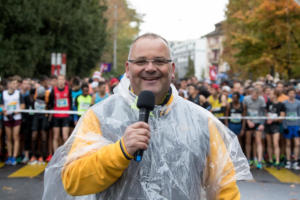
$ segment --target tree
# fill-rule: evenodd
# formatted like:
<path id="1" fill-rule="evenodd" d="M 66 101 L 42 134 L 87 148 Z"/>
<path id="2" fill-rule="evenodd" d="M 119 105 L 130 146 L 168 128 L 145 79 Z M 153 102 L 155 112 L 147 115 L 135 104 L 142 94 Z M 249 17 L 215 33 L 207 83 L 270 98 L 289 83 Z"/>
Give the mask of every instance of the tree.
<path id="1" fill-rule="evenodd" d="M 231 73 L 241 72 L 242 77 L 247 77 L 250 73 L 257 77 L 264 74 L 278 72 L 284 77 L 289 78 L 299 76 L 296 71 L 300 64 L 300 6 L 296 4 L 293 0 L 252 0 L 248 1 L 230 0 L 226 12 L 226 20 L 223 25 L 225 36 L 223 58 L 228 62 L 231 67 Z"/>
<path id="2" fill-rule="evenodd" d="M 77 75 L 81 76 L 88 75 L 90 71 L 100 59 L 105 45 L 106 31 L 106 20 L 103 15 L 106 8 L 104 0 L 99 3 L 99 0 L 68 0 L 64 1 L 54 0 L 50 1 L 46 0 L 41 0 L 37 1 L 33 0 L 22 1 L 12 0 L 1 0 L 0 7 L 0 64 L 1 76 L 6 76 L 16 74 L 23 76 L 37 76 L 43 74 L 49 75 L 50 71 L 50 56 L 52 52 L 61 52 L 67 54 L 67 72 L 68 76 Z"/>
<path id="3" fill-rule="evenodd" d="M 195 69 L 194 62 L 189 55 L 188 60 L 188 67 L 187 72 L 185 76 L 185 78 L 189 78 L 194 76 L 195 74 Z"/>
<path id="4" fill-rule="evenodd" d="M 108 34 L 107 37 L 107 42 L 104 50 L 104 54 L 101 60 L 102 62 L 113 63 L 113 49 L 114 33 L 114 29 L 115 21 L 117 24 L 117 68 L 109 75 L 116 76 L 125 73 L 125 62 L 126 62 L 130 45 L 140 31 L 140 25 L 142 21 L 142 16 L 137 13 L 134 9 L 130 8 L 126 0 L 108 0 L 107 3 L 108 8 L 105 15 L 108 20 L 107 24 L 107 28 L 106 30 Z M 117 6 L 117 22 L 114 18 L 115 6 Z"/>

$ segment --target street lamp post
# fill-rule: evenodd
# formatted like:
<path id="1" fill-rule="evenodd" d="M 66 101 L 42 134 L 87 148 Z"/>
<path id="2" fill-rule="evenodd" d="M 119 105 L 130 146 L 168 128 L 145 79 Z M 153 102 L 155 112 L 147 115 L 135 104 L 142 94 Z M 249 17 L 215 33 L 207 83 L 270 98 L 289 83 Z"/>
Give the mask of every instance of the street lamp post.
<path id="1" fill-rule="evenodd" d="M 118 7 L 116 4 L 114 7 L 114 42 L 113 46 L 114 44 L 113 49 L 114 47 L 113 52 L 113 69 L 116 70 L 117 70 L 117 11 Z"/>

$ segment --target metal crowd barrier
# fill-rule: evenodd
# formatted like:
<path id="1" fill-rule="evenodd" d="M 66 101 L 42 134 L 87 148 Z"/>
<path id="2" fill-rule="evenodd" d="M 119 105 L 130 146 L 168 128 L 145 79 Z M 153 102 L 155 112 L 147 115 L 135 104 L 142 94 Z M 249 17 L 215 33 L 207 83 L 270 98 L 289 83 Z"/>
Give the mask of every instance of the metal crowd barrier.
<path id="1" fill-rule="evenodd" d="M 33 113 L 46 114 L 73 114 L 75 115 L 82 114 L 85 112 L 79 111 L 71 111 L 73 110 L 65 111 L 49 110 L 40 110 L 24 109 L 18 109 L 20 110 L 16 110 L 16 112 L 24 113 L 35 114 Z"/>
<path id="2" fill-rule="evenodd" d="M 254 116 L 256 117 L 251 116 L 237 117 L 223 116 L 225 117 L 219 117 L 219 119 L 270 119 L 272 120 L 277 119 L 292 120 L 296 120 L 300 119 L 300 116 L 296 117 L 275 117 L 259 116 Z"/>
<path id="3" fill-rule="evenodd" d="M 26 113 L 30 113 L 35 114 L 33 113 L 48 114 L 75 114 L 73 115 L 83 114 L 84 112 L 75 111 L 69 110 L 70 111 L 65 111 L 47 110 L 41 110 L 23 109 L 19 109 L 21 110 L 16 110 L 16 112 Z M 272 120 L 276 119 L 293 120 L 299 120 L 300 118 L 300 116 L 294 117 L 286 117 L 288 116 L 282 117 L 276 117 L 258 116 L 251 116 L 235 117 L 226 116 L 222 117 L 219 117 L 219 119 L 274 119 Z"/>

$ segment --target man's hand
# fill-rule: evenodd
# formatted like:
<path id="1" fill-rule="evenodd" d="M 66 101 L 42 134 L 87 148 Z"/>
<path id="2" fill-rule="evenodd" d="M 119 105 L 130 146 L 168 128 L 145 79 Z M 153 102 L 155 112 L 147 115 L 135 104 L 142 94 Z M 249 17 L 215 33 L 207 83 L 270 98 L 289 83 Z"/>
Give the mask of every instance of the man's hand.
<path id="1" fill-rule="evenodd" d="M 262 124 L 261 123 L 258 127 L 258 131 L 264 131 L 264 125 Z"/>
<path id="2" fill-rule="evenodd" d="M 248 120 L 247 119 L 247 123 L 249 128 L 253 128 L 255 125 L 252 121 Z"/>
<path id="3" fill-rule="evenodd" d="M 124 134 L 123 139 L 125 147 L 127 151 L 130 155 L 134 155 L 135 152 L 140 149 L 145 150 L 149 147 L 148 146 L 150 139 L 150 128 L 148 124 L 144 122 L 137 122 L 127 127 Z"/>

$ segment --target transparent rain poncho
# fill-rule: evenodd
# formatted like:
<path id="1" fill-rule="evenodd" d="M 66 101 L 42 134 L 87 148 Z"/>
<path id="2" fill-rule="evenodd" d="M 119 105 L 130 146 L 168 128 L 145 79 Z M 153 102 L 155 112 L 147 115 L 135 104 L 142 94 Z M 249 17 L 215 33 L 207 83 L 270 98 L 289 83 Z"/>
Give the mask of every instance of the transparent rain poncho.
<path id="1" fill-rule="evenodd" d="M 56 151 L 45 171 L 43 200 L 77 199 L 88 200 L 124 200 L 129 199 L 158 200 L 162 199 L 169 200 L 185 200 L 216 199 L 221 189 L 225 186 L 238 180 L 248 180 L 252 179 L 248 163 L 242 151 L 236 136 L 209 112 L 199 106 L 184 99 L 179 96 L 174 86 L 172 84 L 172 102 L 163 106 L 156 106 L 150 115 L 149 120 L 151 139 L 148 148 L 144 153 L 143 160 L 139 163 L 132 160 L 119 179 L 105 190 L 96 194 L 77 196 L 71 196 L 64 189 L 62 181 L 62 172 L 64 167 L 82 157 L 91 154 L 108 145 L 116 142 L 121 139 L 127 126 L 138 121 L 139 110 L 136 106 L 136 97 L 129 89 L 129 81 L 125 76 L 114 90 L 115 94 L 103 101 L 91 107 L 87 112 L 94 112 L 101 126 L 102 134 L 95 132 L 88 132 L 83 135 L 78 133 L 87 114 L 82 116 L 67 142 Z M 74 150 L 70 151 L 75 140 L 82 142 Z M 81 187 L 89 187 L 87 184 Z"/>

